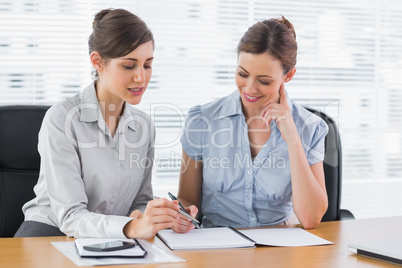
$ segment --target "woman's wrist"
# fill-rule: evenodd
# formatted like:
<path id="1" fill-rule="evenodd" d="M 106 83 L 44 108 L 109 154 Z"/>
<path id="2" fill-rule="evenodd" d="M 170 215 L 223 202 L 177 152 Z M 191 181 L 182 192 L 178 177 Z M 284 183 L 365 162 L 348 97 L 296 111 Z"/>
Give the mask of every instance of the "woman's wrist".
<path id="1" fill-rule="evenodd" d="M 131 219 L 123 228 L 123 234 L 128 238 L 135 238 L 135 226 L 137 223 L 138 219 Z"/>
<path id="2" fill-rule="evenodd" d="M 296 130 L 296 134 L 295 134 L 291 136 L 286 138 L 286 142 L 288 147 L 288 150 L 291 150 L 291 148 L 301 147 L 302 149 L 302 143 L 300 137 Z"/>

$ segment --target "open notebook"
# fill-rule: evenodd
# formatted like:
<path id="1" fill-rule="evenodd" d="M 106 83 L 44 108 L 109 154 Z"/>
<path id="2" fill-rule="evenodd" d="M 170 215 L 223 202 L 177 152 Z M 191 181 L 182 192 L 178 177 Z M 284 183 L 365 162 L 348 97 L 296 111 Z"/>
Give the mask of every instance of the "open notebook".
<path id="1" fill-rule="evenodd" d="M 175 250 L 206 249 L 239 248 L 255 247 L 255 245 L 282 246 L 306 246 L 332 244 L 332 242 L 325 240 L 306 231 L 300 228 L 272 228 L 262 229 L 240 230 L 240 231 L 230 227 L 219 227 L 217 228 L 210 228 L 194 229 L 185 234 L 176 233 L 171 230 L 163 230 L 158 232 L 158 236 L 170 249 Z"/>
<path id="2" fill-rule="evenodd" d="M 375 241 L 362 242 L 354 244 L 348 244 L 348 250 L 353 253 L 368 257 L 374 258 L 389 262 L 396 263 L 402 265 L 402 239 L 401 238 L 397 239 L 394 239 Z"/>

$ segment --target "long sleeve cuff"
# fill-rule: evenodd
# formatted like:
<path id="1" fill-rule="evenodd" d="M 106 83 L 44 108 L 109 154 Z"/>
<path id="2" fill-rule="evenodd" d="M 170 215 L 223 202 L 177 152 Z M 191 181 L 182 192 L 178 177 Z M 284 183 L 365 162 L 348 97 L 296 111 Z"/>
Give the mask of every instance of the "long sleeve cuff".
<path id="1" fill-rule="evenodd" d="M 123 229 L 125 225 L 133 219 L 129 217 L 116 216 L 111 219 L 110 220 L 107 226 L 106 233 L 107 237 L 116 238 L 126 238 L 126 237 L 123 232 Z"/>

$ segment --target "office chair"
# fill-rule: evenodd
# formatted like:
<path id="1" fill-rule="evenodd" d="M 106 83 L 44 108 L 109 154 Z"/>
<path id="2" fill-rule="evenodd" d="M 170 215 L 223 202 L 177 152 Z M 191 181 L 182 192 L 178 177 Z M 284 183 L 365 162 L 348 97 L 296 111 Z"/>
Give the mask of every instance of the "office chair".
<path id="1" fill-rule="evenodd" d="M 49 106 L 21 105 L 11 105 L 7 106 L 0 106 L 0 237 L 13 237 L 15 233 L 25 218 L 22 212 L 22 205 L 34 197 L 33 187 L 37 183 L 40 165 L 40 157 L 37 150 L 38 134 L 44 116 Z"/>
<path id="2" fill-rule="evenodd" d="M 325 181 L 328 198 L 328 207 L 327 211 L 321 221 L 328 221 L 343 220 L 354 219 L 354 215 L 348 210 L 344 209 L 340 209 L 341 202 L 342 178 L 342 150 L 339 132 L 335 122 L 331 117 L 322 112 L 306 107 L 307 110 L 320 117 L 327 123 L 329 130 L 327 135 L 325 138 L 325 154 L 323 163 L 325 176 Z"/>

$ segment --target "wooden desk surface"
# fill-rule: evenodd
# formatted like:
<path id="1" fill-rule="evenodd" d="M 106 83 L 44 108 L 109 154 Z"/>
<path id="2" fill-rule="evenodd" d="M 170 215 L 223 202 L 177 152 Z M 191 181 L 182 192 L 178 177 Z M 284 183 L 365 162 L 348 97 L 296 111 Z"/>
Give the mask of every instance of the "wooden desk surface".
<path id="1" fill-rule="evenodd" d="M 173 251 L 174 254 L 186 260 L 186 263 L 169 263 L 149 265 L 143 265 L 149 267 L 217 267 L 222 268 L 247 267 L 323 267 L 327 268 L 334 267 L 401 267 L 393 264 L 348 253 L 347 244 L 361 241 L 402 237 L 402 216 L 396 217 L 330 222 L 321 223 L 318 228 L 309 231 L 336 244 L 331 245 L 304 247 L 259 247 L 252 249 L 199 250 Z M 74 241 L 72 238 L 62 237 L 45 237 L 43 238 L 0 238 L 0 267 L 12 268 L 16 267 L 20 268 L 25 267 L 33 268 L 56 267 L 78 267 L 49 243 L 52 242 Z M 116 267 L 126 268 L 131 267 L 139 267 L 139 265 L 121 265 Z M 156 239 L 154 244 L 163 243 Z"/>

